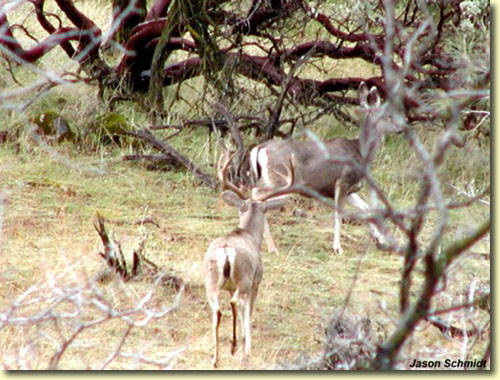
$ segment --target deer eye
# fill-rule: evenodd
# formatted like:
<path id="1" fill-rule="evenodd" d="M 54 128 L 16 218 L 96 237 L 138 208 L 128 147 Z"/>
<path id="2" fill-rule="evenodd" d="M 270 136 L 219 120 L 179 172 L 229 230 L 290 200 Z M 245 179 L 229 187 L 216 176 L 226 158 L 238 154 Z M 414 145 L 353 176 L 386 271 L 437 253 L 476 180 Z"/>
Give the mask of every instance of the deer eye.
<path id="1" fill-rule="evenodd" d="M 249 206 L 248 205 L 247 203 L 243 203 L 240 208 L 240 212 L 243 213 L 247 211 Z"/>

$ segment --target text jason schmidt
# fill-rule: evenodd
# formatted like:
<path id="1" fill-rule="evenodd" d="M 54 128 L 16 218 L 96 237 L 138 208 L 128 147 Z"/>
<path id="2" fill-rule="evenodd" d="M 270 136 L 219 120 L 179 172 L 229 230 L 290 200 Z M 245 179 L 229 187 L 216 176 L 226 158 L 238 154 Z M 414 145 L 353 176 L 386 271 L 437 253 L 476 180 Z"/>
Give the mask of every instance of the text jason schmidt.
<path id="1" fill-rule="evenodd" d="M 409 367 L 413 369 L 424 368 L 443 368 L 448 369 L 471 368 L 485 368 L 487 363 L 486 359 L 478 360 L 463 360 L 459 359 L 431 360 L 421 360 L 415 359 L 410 363 Z"/>

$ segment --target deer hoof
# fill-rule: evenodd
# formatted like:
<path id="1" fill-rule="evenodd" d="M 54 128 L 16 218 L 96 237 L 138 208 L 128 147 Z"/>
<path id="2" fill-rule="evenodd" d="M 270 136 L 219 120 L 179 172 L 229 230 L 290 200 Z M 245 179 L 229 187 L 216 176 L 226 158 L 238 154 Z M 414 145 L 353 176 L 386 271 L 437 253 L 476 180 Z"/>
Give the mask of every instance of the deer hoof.
<path id="1" fill-rule="evenodd" d="M 242 359 L 241 358 L 241 362 L 240 364 L 242 368 L 243 366 L 243 369 L 247 369 L 249 365 L 249 360 L 248 355 L 244 355 Z"/>
<path id="2" fill-rule="evenodd" d="M 218 366 L 218 358 L 214 358 L 212 361 L 213 368 L 217 368 Z"/>
<path id="3" fill-rule="evenodd" d="M 333 247 L 333 253 L 336 254 L 342 255 L 343 254 L 343 250 L 340 246 L 338 247 Z"/>

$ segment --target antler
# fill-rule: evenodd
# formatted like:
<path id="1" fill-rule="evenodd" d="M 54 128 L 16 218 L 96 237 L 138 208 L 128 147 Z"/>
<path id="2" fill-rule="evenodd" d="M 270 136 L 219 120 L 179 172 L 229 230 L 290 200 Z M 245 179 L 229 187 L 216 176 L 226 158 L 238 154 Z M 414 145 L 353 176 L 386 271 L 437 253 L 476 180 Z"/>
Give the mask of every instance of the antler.
<path id="1" fill-rule="evenodd" d="M 221 156 L 217 165 L 218 168 L 217 173 L 218 177 L 221 181 L 223 185 L 223 189 L 226 188 L 232 191 L 236 194 L 242 199 L 248 199 L 248 195 L 247 197 L 242 190 L 228 180 L 227 170 L 230 163 L 235 154 L 230 152 L 227 149 L 224 154 Z"/>
<path id="2" fill-rule="evenodd" d="M 264 201 L 268 200 L 271 198 L 275 198 L 279 196 L 286 195 L 296 192 L 300 191 L 300 185 L 296 183 L 295 174 L 295 155 L 292 153 L 289 160 L 289 165 L 286 166 L 287 170 L 287 175 L 282 175 L 281 173 L 277 172 L 285 181 L 286 185 L 280 188 L 272 190 L 274 189 L 270 188 L 268 192 L 264 192 L 263 196 L 257 196 L 257 200 Z"/>

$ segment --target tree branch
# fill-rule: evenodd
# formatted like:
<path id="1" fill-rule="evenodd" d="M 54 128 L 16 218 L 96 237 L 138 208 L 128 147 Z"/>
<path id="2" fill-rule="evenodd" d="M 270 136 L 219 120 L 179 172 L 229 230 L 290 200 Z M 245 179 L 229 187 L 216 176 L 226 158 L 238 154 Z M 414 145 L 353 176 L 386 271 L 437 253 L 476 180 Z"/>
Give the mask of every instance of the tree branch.
<path id="1" fill-rule="evenodd" d="M 144 129 L 145 130 L 132 131 L 126 132 L 129 134 L 136 137 L 141 139 L 149 143 L 154 147 L 159 150 L 164 154 L 171 157 L 179 162 L 197 177 L 204 183 L 212 189 L 215 190 L 218 188 L 218 182 L 211 177 L 207 175 L 195 166 L 192 162 L 175 150 L 175 149 L 165 142 L 158 139 L 148 130 Z"/>

